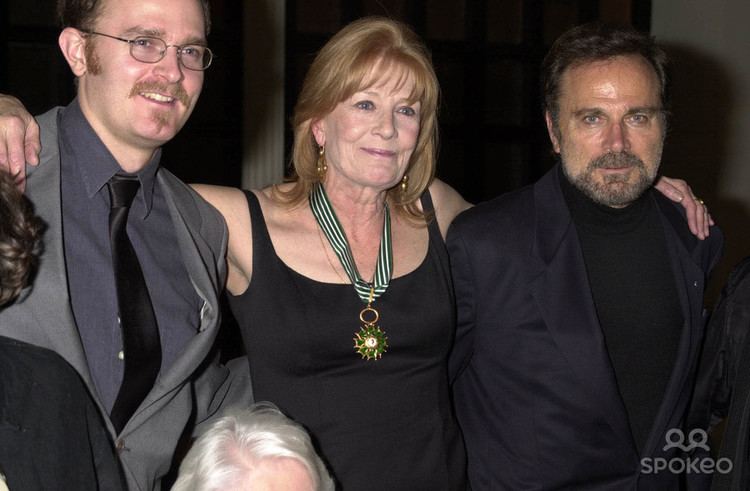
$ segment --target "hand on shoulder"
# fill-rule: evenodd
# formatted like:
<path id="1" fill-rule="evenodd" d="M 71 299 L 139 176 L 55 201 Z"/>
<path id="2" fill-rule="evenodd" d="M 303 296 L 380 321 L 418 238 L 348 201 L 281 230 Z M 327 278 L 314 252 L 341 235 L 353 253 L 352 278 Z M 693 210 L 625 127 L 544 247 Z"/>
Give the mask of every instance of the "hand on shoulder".
<path id="1" fill-rule="evenodd" d="M 9 95 L 0 94 L 0 170 L 8 172 L 14 177 L 19 188 L 23 190 L 25 183 L 25 164 L 37 165 L 39 161 L 38 156 L 41 148 L 39 126 L 20 101 Z"/>

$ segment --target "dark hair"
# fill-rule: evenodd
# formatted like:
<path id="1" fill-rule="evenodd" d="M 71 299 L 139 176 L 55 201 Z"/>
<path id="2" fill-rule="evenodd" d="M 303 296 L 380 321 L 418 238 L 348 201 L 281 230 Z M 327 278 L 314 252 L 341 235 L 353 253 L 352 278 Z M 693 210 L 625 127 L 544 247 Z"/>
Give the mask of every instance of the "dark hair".
<path id="1" fill-rule="evenodd" d="M 542 62 L 541 77 L 541 91 L 543 95 L 543 110 L 549 112 L 556 127 L 559 114 L 559 97 L 561 79 L 567 70 L 589 62 L 605 60 L 618 56 L 640 55 L 652 66 L 659 81 L 659 91 L 662 109 L 668 109 L 667 78 L 667 55 L 656 43 L 655 39 L 630 27 L 614 26 L 595 22 L 577 26 L 563 33 L 554 43 Z"/>
<path id="2" fill-rule="evenodd" d="M 62 27 L 72 27 L 81 30 L 92 30 L 95 22 L 103 10 L 105 1 L 103 0 L 57 0 L 57 14 Z M 210 15 L 210 9 L 208 0 L 199 0 L 204 13 L 205 34 L 209 35 L 211 26 Z"/>
<path id="3" fill-rule="evenodd" d="M 0 170 L 0 306 L 15 299 L 27 284 L 36 266 L 40 243 L 39 239 L 42 230 L 41 221 L 33 214 L 31 206 L 16 187 L 11 176 L 6 172 Z"/>

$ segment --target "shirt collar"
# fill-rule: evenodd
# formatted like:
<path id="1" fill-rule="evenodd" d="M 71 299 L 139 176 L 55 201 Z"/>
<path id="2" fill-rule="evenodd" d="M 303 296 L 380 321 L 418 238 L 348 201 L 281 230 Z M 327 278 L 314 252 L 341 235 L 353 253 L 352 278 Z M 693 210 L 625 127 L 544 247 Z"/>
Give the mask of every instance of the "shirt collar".
<path id="1" fill-rule="evenodd" d="M 72 157 L 79 172 L 88 197 L 91 198 L 99 192 L 115 174 L 134 175 L 138 177 L 141 187 L 133 206 L 142 210 L 142 218 L 146 218 L 150 212 L 153 204 L 153 195 L 161 154 L 161 147 L 156 150 L 147 164 L 138 172 L 134 174 L 126 174 L 95 132 L 85 117 L 76 98 L 63 111 L 60 122 L 61 144 L 66 145 L 68 154 Z"/>

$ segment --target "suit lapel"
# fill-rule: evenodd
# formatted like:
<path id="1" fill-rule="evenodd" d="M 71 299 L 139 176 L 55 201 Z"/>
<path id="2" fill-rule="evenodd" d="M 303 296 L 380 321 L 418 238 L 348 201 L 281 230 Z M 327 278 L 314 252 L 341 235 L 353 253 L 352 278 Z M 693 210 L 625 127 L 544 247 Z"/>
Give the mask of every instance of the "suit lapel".
<path id="1" fill-rule="evenodd" d="M 556 167 L 534 186 L 536 222 L 534 250 L 532 256 L 538 260 L 539 273 L 532 283 L 531 290 L 543 318 L 556 344 L 565 356 L 582 387 L 586 387 L 598 404 L 604 417 L 622 439 L 633 442 L 625 408 L 618 389 L 616 379 L 596 312 L 577 234 L 561 191 Z"/>
<path id="2" fill-rule="evenodd" d="M 159 398 L 166 392 L 181 384 L 195 369 L 198 362 L 204 360 L 213 343 L 218 327 L 219 308 L 217 292 L 222 286 L 216 284 L 215 265 L 212 261 L 211 249 L 201 234 L 201 218 L 193 198 L 181 183 L 164 169 L 160 169 L 157 178 L 165 193 L 177 240 L 177 248 L 196 292 L 203 301 L 200 317 L 200 325 L 198 331 L 172 366 L 164 373 L 160 375 L 154 389 L 144 402 L 148 403 Z"/>
<path id="3" fill-rule="evenodd" d="M 57 129 L 57 110 L 53 110 L 38 118 L 43 134 L 42 145 L 45 157 L 38 167 L 30 171 L 28 179 L 27 196 L 35 205 L 35 211 L 45 222 L 46 228 L 44 235 L 44 251 L 39 271 L 34 283 L 34 307 L 29 309 L 30 315 L 34 316 L 40 337 L 48 337 L 48 347 L 65 358 L 81 375 L 91 391 L 95 394 L 83 348 L 71 309 L 68 289 L 63 240 L 60 177 L 60 160 Z"/>
<path id="4" fill-rule="evenodd" d="M 169 394 L 184 384 L 186 379 L 194 373 L 199 363 L 203 362 L 212 346 L 218 329 L 219 306 L 217 292 L 219 288 L 212 279 L 210 272 L 215 270 L 215 264 L 204 258 L 211 258 L 210 248 L 201 235 L 201 218 L 193 199 L 182 182 L 172 175 L 162 167 L 158 172 L 157 179 L 165 194 L 175 232 L 177 243 L 177 251 L 180 255 L 196 292 L 203 301 L 200 317 L 199 329 L 173 364 L 165 372 L 160 373 L 152 389 L 131 418 L 123 430 L 122 435 L 126 435 L 148 420 L 151 414 L 170 400 Z"/>

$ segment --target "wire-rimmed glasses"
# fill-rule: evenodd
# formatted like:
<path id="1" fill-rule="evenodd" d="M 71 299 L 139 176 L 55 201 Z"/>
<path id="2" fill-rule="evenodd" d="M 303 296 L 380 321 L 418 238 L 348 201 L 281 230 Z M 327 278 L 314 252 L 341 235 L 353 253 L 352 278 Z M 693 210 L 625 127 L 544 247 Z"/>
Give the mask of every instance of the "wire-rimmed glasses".
<path id="1" fill-rule="evenodd" d="M 178 58 L 183 67 L 191 70 L 200 71 L 206 70 L 210 66 L 213 59 L 213 53 L 208 47 L 198 44 L 174 45 L 169 45 L 163 40 L 157 37 L 149 36 L 139 36 L 132 39 L 128 39 L 99 32 L 93 31 L 81 31 L 87 34 L 106 37 L 128 43 L 131 56 L 138 61 L 145 63 L 156 63 L 162 60 L 166 54 L 167 48 L 172 47 L 176 47 Z"/>

